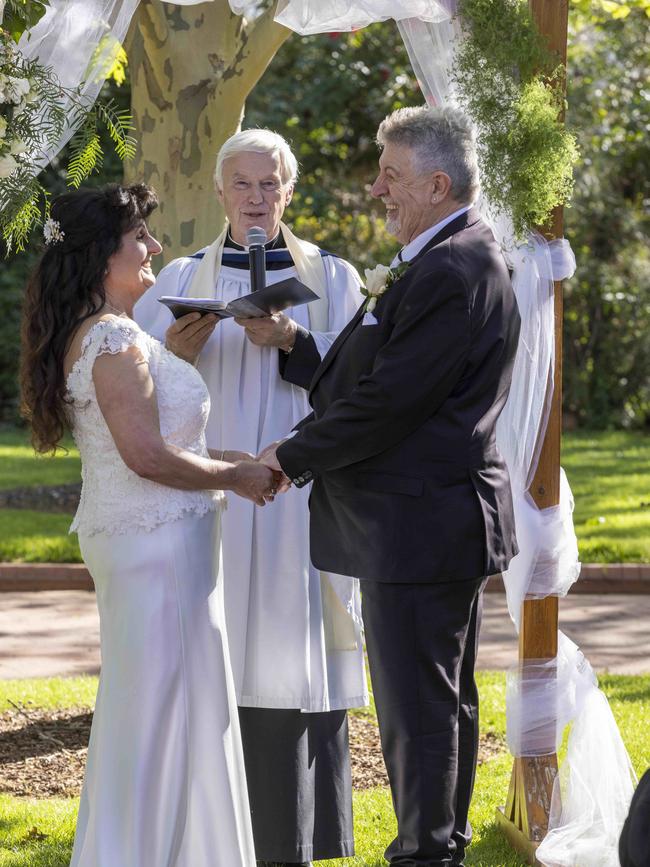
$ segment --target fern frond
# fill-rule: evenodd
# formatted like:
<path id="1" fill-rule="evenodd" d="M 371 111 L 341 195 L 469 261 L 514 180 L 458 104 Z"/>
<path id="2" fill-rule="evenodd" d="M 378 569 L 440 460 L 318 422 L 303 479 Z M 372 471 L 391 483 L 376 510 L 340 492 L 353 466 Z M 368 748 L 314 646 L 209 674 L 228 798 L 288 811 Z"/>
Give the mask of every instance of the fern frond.
<path id="1" fill-rule="evenodd" d="M 0 212 L 0 232 L 5 243 L 7 257 L 14 249 L 19 252 L 24 251 L 33 226 L 42 221 L 39 203 L 42 196 L 44 197 L 47 205 L 47 193 L 37 180 L 32 179 L 22 187 L 20 196 L 13 195 L 11 201 L 11 207 Z"/>
<path id="2" fill-rule="evenodd" d="M 137 143 L 134 137 L 128 133 L 135 129 L 130 113 L 126 111 L 118 111 L 113 100 L 107 103 L 98 103 L 95 108 L 99 120 L 104 123 L 115 146 L 115 151 L 121 160 L 131 159 L 135 156 Z"/>
<path id="3" fill-rule="evenodd" d="M 84 179 L 100 168 L 103 162 L 103 153 L 96 125 L 96 119 L 93 112 L 89 115 L 87 120 L 76 134 L 71 145 L 71 154 L 68 166 L 68 185 L 73 187 L 78 188 Z"/>

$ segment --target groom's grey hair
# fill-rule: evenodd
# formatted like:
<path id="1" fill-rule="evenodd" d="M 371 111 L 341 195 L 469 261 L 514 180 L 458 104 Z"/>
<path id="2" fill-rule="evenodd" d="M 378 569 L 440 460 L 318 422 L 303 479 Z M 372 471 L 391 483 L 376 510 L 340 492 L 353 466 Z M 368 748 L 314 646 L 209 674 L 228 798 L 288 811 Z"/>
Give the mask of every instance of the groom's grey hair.
<path id="1" fill-rule="evenodd" d="M 223 184 L 223 164 L 225 160 L 238 154 L 248 152 L 279 155 L 281 174 L 283 184 L 294 183 L 298 176 L 298 163 L 287 141 L 279 134 L 271 130 L 262 128 L 245 130 L 234 134 L 224 142 L 218 153 L 214 175 L 215 184 L 222 190 Z"/>
<path id="2" fill-rule="evenodd" d="M 451 181 L 451 191 L 455 200 L 462 204 L 474 203 L 479 191 L 479 178 L 475 131 L 470 119 L 460 110 L 450 107 L 423 107 L 400 108 L 384 119 L 380 125 L 377 134 L 377 142 L 381 148 L 387 143 L 409 147 L 415 153 L 417 171 L 424 173 L 441 171 L 448 175 Z"/>

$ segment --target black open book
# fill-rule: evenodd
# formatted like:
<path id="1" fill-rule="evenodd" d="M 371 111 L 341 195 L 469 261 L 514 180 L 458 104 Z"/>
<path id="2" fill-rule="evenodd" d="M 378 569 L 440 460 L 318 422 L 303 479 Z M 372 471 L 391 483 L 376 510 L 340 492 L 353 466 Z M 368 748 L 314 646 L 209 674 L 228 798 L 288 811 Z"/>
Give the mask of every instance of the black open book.
<path id="1" fill-rule="evenodd" d="M 169 296 L 162 296 L 158 300 L 169 308 L 176 319 L 191 312 L 198 312 L 202 314 L 212 313 L 221 318 L 258 318 L 281 312 L 287 308 L 301 305 L 318 299 L 317 295 L 304 284 L 295 278 L 290 278 L 279 282 L 264 287 L 264 288 L 227 303 L 212 299 Z"/>

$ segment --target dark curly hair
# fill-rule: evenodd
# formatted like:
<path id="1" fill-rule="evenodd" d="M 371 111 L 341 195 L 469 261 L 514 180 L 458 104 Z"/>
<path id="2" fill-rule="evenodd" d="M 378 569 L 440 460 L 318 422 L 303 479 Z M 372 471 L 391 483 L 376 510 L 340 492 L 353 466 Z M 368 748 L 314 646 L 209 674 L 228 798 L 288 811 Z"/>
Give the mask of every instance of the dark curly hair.
<path id="1" fill-rule="evenodd" d="M 31 423 L 33 445 L 38 452 L 53 453 L 68 427 L 64 358 L 74 334 L 82 323 L 101 309 L 105 302 L 104 278 L 109 258 L 120 249 L 123 235 L 131 230 L 157 207 L 158 201 L 155 191 L 142 183 L 126 187 L 112 184 L 100 188 L 76 190 L 60 196 L 52 203 L 51 218 L 59 223 L 64 239 L 47 245 L 29 281 L 24 298 L 21 332 L 21 413 Z"/>

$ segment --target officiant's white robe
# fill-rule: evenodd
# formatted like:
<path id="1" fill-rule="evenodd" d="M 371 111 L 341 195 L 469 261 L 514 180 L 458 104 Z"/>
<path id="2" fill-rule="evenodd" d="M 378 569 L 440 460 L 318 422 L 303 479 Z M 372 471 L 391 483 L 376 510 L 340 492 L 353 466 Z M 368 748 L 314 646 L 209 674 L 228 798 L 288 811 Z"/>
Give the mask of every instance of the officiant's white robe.
<path id="1" fill-rule="evenodd" d="M 309 559 L 309 487 L 294 489 L 262 508 L 234 495 L 229 495 L 222 528 L 226 621 L 238 703 L 243 706 L 325 712 L 369 703 L 362 652 L 359 587 L 356 579 L 331 575 L 325 584 Z M 279 372 L 279 349 L 254 345 L 246 338 L 244 329 L 229 319 L 219 323 L 202 352 L 197 366 L 208 386 L 212 405 L 206 433 L 209 448 L 242 450 L 257 454 L 263 447 L 284 436 L 310 411 L 306 390 L 283 380 Z M 328 298 L 328 332 L 311 333 L 321 358 L 362 302 L 356 271 L 345 261 L 329 254 L 322 257 L 326 275 Z M 173 261 L 161 271 L 156 283 L 136 306 L 135 319 L 146 330 L 161 341 L 173 318 L 167 308 L 156 300 L 162 295 L 187 295 L 202 252 Z M 356 649 L 333 649 L 323 624 L 323 589 L 333 588 L 354 622 Z M 213 297 L 226 302 L 251 292 L 249 272 L 222 264 Z M 309 304 L 285 311 L 300 325 L 309 330 Z M 266 272 L 268 284 L 298 275 L 294 267 Z"/>

